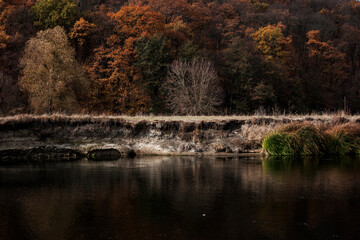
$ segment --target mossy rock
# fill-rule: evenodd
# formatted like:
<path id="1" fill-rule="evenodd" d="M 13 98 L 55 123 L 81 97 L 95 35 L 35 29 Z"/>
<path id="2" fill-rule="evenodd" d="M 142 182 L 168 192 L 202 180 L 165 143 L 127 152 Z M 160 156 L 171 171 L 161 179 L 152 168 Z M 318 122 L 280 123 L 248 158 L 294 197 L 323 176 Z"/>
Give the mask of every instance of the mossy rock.
<path id="1" fill-rule="evenodd" d="M 89 160 L 98 161 L 112 161 L 117 160 L 122 157 L 121 153 L 118 150 L 114 149 L 96 149 L 94 150 L 90 150 L 92 151 L 88 152 L 87 157 Z"/>

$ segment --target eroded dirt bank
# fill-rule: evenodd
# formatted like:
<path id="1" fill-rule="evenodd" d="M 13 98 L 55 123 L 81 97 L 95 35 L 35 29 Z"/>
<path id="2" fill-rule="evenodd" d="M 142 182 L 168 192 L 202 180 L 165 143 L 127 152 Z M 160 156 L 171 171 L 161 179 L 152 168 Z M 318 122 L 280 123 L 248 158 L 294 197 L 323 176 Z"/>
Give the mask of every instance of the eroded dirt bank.
<path id="1" fill-rule="evenodd" d="M 32 117 L 27 116 L 26 118 L 0 118 L 0 151 L 12 149 L 28 151 L 32 149 L 70 149 L 79 155 L 85 155 L 95 149 L 116 149 L 124 156 L 130 153 L 136 153 L 136 155 L 183 155 L 202 154 L 206 155 L 217 154 L 236 154 L 259 151 L 263 137 L 277 126 L 281 124 L 297 121 L 309 121 L 316 124 L 320 123 L 331 124 L 342 123 L 351 121 L 360 122 L 360 118 L 346 118 L 342 117 L 324 118 L 318 118 L 304 117 L 300 118 L 260 117 L 249 117 L 219 120 L 207 118 L 203 120 L 189 117 L 185 120 L 163 120 L 159 119 L 135 120 L 118 117 L 104 119 L 88 117 L 84 118 L 60 117 L 62 116 Z"/>

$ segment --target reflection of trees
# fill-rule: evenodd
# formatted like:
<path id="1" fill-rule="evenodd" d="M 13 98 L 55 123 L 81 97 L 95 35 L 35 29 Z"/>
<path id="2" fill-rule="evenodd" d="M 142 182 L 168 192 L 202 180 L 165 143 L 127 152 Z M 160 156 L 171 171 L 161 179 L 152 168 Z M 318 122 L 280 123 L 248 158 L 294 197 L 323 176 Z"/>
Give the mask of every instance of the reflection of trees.
<path id="1" fill-rule="evenodd" d="M 98 239 L 102 238 L 137 239 L 165 237 L 175 239 L 326 239 L 327 234 L 351 233 L 358 238 L 355 228 L 359 222 L 358 218 L 360 181 L 358 161 L 351 159 L 312 162 L 289 160 L 263 160 L 248 158 L 153 157 L 104 163 L 86 162 L 63 166 L 42 166 L 25 168 L 20 172 L 0 168 L 0 212 L 5 218 L 14 220 L 0 223 L 0 238 L 5 239 L 15 229 L 21 228 L 23 232 L 33 233 L 41 239 Z M 16 198 L 15 205 L 9 203 Z"/>

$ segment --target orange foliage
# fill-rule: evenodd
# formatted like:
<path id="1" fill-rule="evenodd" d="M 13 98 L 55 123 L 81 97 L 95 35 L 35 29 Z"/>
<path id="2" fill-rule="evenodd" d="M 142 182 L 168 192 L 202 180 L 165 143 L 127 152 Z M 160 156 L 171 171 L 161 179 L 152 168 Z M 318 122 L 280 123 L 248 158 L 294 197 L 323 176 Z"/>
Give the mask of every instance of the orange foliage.
<path id="1" fill-rule="evenodd" d="M 254 40 L 255 40 L 259 49 L 268 61 L 273 61 L 277 59 L 287 60 L 290 52 L 289 50 L 291 47 L 291 37 L 286 37 L 282 34 L 285 27 L 280 21 L 277 25 L 269 25 L 262 27 L 256 32 L 252 35 Z"/>
<path id="2" fill-rule="evenodd" d="M 158 32 L 163 33 L 165 30 L 165 17 L 159 13 L 155 12 L 148 6 L 133 5 L 129 5 L 121 8 L 119 12 L 110 14 L 116 23 L 115 29 L 115 33 L 107 39 L 107 45 L 97 49 L 94 63 L 90 70 L 93 81 L 93 86 L 94 91 L 93 98 L 93 105 L 95 109 L 103 111 L 131 114 L 137 112 L 142 112 L 146 111 L 152 101 L 146 93 L 144 84 L 142 84 L 142 78 L 141 73 L 137 71 L 134 65 L 137 58 L 135 48 L 135 43 L 141 36 L 151 36 Z"/>
<path id="3" fill-rule="evenodd" d="M 166 31 L 164 35 L 171 41 L 171 45 L 174 49 L 173 50 L 174 53 L 180 46 L 182 46 L 185 41 L 193 38 L 193 33 L 190 27 L 187 23 L 183 21 L 182 17 L 177 17 L 172 19 L 172 21 L 168 24 L 166 24 Z"/>
<path id="4" fill-rule="evenodd" d="M 82 18 L 80 18 L 74 25 L 69 35 L 70 39 L 72 39 L 76 40 L 79 45 L 82 46 L 85 42 L 93 33 L 97 25 L 90 23 Z"/>
<path id="5" fill-rule="evenodd" d="M 307 33 L 308 40 L 306 43 L 309 52 L 308 55 L 312 61 L 311 63 L 312 75 L 313 78 L 316 79 L 318 85 L 319 95 L 323 98 L 319 100 L 323 104 L 326 102 L 328 106 L 334 105 L 336 101 L 336 97 L 341 97 L 342 93 L 338 90 L 346 81 L 348 77 L 347 65 L 345 59 L 345 54 L 341 52 L 334 47 L 331 42 L 322 42 L 320 32 L 319 30 L 312 30 Z"/>
<path id="6" fill-rule="evenodd" d="M 355 0 L 351 0 L 353 1 L 349 1 L 348 4 L 353 12 L 356 14 L 360 14 L 360 2 Z"/>
<path id="7" fill-rule="evenodd" d="M 17 71 L 19 70 L 19 58 L 22 54 L 21 49 L 24 47 L 25 43 L 28 39 L 34 32 L 32 21 L 30 14 L 30 6 L 32 1 L 6 1 L 0 2 L 0 44 L 5 52 L 0 55 L 0 65 L 6 69 L 7 69 L 7 74 L 12 74 L 17 75 Z"/>
<path id="8" fill-rule="evenodd" d="M 165 32 L 165 18 L 161 13 L 155 12 L 148 6 L 132 5 L 127 5 L 129 6 L 122 7 L 119 12 L 115 13 L 111 13 L 110 15 L 116 22 L 115 32 L 120 36 L 125 36 L 125 38 L 132 37 L 137 38 L 145 36 L 153 35 L 157 32 Z"/>
<path id="9" fill-rule="evenodd" d="M 96 52 L 94 64 L 90 70 L 91 76 L 93 80 L 91 88 L 93 89 L 92 96 L 92 108 L 97 111 L 104 112 L 126 113 L 130 114 L 138 112 L 142 112 L 146 111 L 148 106 L 150 103 L 150 99 L 136 83 L 139 77 L 139 72 L 132 72 L 132 67 L 130 66 L 131 56 L 130 52 L 121 48 L 114 51 L 100 47 Z"/>
<path id="10" fill-rule="evenodd" d="M 344 59 L 345 55 L 333 47 L 330 43 L 324 42 L 321 41 L 321 37 L 320 32 L 319 30 L 312 30 L 307 33 L 308 40 L 306 43 L 309 49 L 309 57 L 322 58 L 323 60 L 327 60 L 336 59 L 344 64 L 345 60 Z"/>
<path id="11" fill-rule="evenodd" d="M 0 50 L 4 48 L 6 48 L 7 42 L 9 41 L 10 37 L 6 34 L 5 29 L 5 27 L 4 26 L 0 26 Z"/>

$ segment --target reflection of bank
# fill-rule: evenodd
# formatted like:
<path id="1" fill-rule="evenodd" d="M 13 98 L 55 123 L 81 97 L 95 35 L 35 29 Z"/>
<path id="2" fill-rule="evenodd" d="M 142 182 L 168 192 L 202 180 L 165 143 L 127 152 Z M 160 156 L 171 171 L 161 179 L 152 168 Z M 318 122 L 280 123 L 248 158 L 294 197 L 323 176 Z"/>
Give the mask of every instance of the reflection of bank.
<path id="1" fill-rule="evenodd" d="M 350 196 L 352 192 L 352 189 L 356 187 L 360 179 L 359 173 L 360 169 L 360 158 L 347 156 L 337 156 L 339 157 L 323 158 L 323 159 L 307 157 L 296 158 L 292 157 L 269 157 L 263 160 L 262 163 L 263 170 L 268 182 L 273 187 L 274 191 L 281 189 L 288 188 L 287 191 L 294 192 L 301 190 L 306 185 L 307 192 L 312 194 L 318 191 L 326 191 L 327 194 L 332 193 L 331 197 Z"/>
<path id="2" fill-rule="evenodd" d="M 338 168 L 343 170 L 348 169 L 359 167 L 360 163 L 360 158 L 353 156 L 339 156 L 323 157 L 321 158 L 313 156 L 300 156 L 296 157 L 292 156 L 269 156 L 263 158 L 262 163 L 265 172 L 270 174 L 274 173 L 282 174 L 291 173 L 292 170 L 301 169 L 305 173 L 311 173 L 322 168 L 329 167 Z"/>
<path id="3" fill-rule="evenodd" d="M 258 209 L 259 212 L 255 215 L 259 218 L 257 227 L 261 233 L 272 239 L 316 239 L 337 238 L 348 239 L 344 236 L 358 236 L 356 223 L 360 223 L 357 213 L 359 206 L 351 204 L 352 202 L 360 197 L 358 193 L 360 177 L 360 158 L 340 157 L 328 159 L 296 158 L 273 158 L 263 159 L 262 165 L 267 183 L 262 188 L 263 192 L 261 202 Z"/>
<path id="4" fill-rule="evenodd" d="M 197 157 L 148 157 L 106 162 L 81 161 L 67 165 L 41 165 L 24 167 L 0 168 L 0 213 L 6 221 L 0 221 L 0 239 L 22 239 L 21 237 L 1 238 L 6 235 L 5 231 L 12 231 L 17 228 L 28 234 L 34 233 L 41 239 L 99 239 L 97 233 L 102 232 L 103 238 L 144 239 L 146 235 L 151 239 L 156 239 L 158 234 L 165 234 L 172 239 L 326 239 L 327 235 L 339 234 L 340 230 L 354 232 L 359 221 L 360 177 L 359 160 L 349 158 L 332 161 L 310 160 L 295 161 L 290 159 L 229 158 Z M 22 221 L 27 223 L 19 228 Z"/>
<path id="5" fill-rule="evenodd" d="M 358 182 L 353 179 L 360 179 L 357 174 L 360 168 L 360 159 L 347 156 L 328 159 L 321 159 L 309 157 L 294 158 L 290 157 L 286 158 L 266 157 L 262 159 L 255 157 L 242 158 L 232 157 L 217 158 L 213 157 L 155 157 L 148 157 L 133 159 L 125 159 L 118 162 L 110 163 L 113 167 L 129 169 L 130 172 L 136 172 L 146 179 L 145 183 L 146 187 L 156 192 L 161 192 L 167 184 L 171 183 L 177 186 L 177 190 L 182 191 L 193 191 L 197 193 L 201 192 L 210 199 L 213 193 L 228 188 L 230 178 L 232 187 L 236 187 L 236 191 L 245 190 L 257 195 L 265 194 L 269 191 L 280 192 L 279 195 L 288 194 L 282 190 L 287 189 L 289 194 L 300 190 L 305 186 L 309 192 L 316 191 L 318 187 L 330 192 L 338 191 L 334 196 L 344 193 L 345 195 L 351 192 L 352 187 L 356 187 Z"/>
<path id="6" fill-rule="evenodd" d="M 282 157 L 278 156 L 271 156 L 267 157 L 264 157 L 262 163 L 265 172 L 269 174 L 291 174 L 292 169 L 293 170 L 300 169 L 316 169 L 318 165 L 318 159 L 315 157 L 304 157 L 284 156 Z"/>

